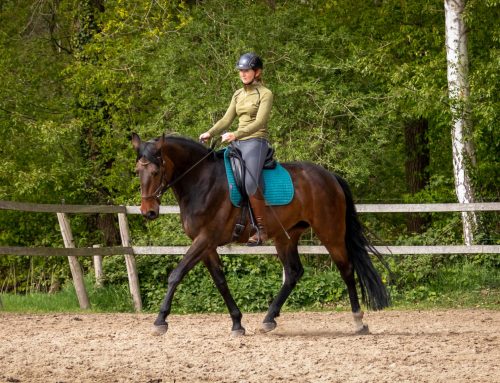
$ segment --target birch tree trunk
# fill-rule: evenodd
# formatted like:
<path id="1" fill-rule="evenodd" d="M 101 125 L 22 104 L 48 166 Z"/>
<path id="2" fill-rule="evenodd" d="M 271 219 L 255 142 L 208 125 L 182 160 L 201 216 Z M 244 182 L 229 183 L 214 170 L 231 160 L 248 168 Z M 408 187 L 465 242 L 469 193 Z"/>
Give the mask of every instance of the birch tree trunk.
<path id="1" fill-rule="evenodd" d="M 466 0 L 444 0 L 445 12 L 447 67 L 448 86 L 452 120 L 452 142 L 454 175 L 456 195 L 459 203 L 469 203 L 474 202 L 474 194 L 468 170 L 468 167 L 476 162 L 470 135 L 469 100 L 468 67 L 467 34 L 463 16 Z M 476 217 L 474 212 L 462 212 L 464 241 L 466 245 L 473 245 L 474 231 L 476 225 Z"/>

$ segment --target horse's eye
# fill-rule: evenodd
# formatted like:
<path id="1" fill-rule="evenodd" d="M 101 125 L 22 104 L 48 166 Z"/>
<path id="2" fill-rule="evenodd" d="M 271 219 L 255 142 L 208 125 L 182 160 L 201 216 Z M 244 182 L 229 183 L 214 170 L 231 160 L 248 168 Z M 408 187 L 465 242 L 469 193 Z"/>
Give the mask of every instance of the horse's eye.
<path id="1" fill-rule="evenodd" d="M 153 170 L 151 173 L 152 176 L 156 177 L 158 175 L 158 171 L 157 170 Z"/>

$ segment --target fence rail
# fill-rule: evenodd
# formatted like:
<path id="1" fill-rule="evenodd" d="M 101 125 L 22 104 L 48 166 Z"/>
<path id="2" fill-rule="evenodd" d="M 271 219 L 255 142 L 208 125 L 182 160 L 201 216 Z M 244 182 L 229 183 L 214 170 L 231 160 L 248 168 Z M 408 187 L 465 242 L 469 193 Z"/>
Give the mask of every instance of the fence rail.
<path id="1" fill-rule="evenodd" d="M 91 213 L 89 214 L 98 213 L 126 213 L 128 207 L 119 205 L 82 205 L 60 204 L 42 204 L 7 201 L 0 201 L 0 209 L 5 210 L 12 210 L 30 212 L 64 213 Z"/>
<path id="2" fill-rule="evenodd" d="M 466 204 L 460 203 L 446 203 L 424 204 L 356 204 L 356 209 L 358 213 L 420 213 L 443 212 L 454 212 L 477 211 L 500 211 L 500 202 L 488 202 L 486 203 L 470 203 Z M 160 214 L 176 214 L 180 213 L 178 206 L 160 206 Z M 139 206 L 125 206 L 126 212 L 128 214 L 140 214 L 140 210 Z"/>
<path id="3" fill-rule="evenodd" d="M 181 255 L 185 254 L 189 246 L 133 246 L 129 247 L 83 248 L 25 247 L 0 247 L 0 255 L 50 256 L 93 256 L 130 255 Z M 381 255 L 398 255 L 447 254 L 500 254 L 500 245 L 474 245 L 470 246 L 462 245 L 436 245 L 432 246 L 373 246 Z M 270 255 L 277 254 L 276 250 L 274 246 L 262 246 L 252 249 L 245 246 L 222 246 L 217 248 L 217 252 L 221 255 Z M 329 254 L 324 246 L 298 246 L 299 254 L 308 254 L 312 255 Z"/>
<path id="4" fill-rule="evenodd" d="M 31 212 L 57 213 L 59 223 L 64 242 L 66 248 L 38 247 L 0 247 L 0 255 L 59 256 L 67 256 L 69 261 L 75 287 L 81 308 L 89 308 L 90 306 L 83 282 L 83 275 L 81 267 L 76 256 L 93 256 L 96 267 L 102 260 L 102 256 L 117 255 L 124 255 L 128 274 L 130 290 L 136 311 L 140 311 L 142 307 L 138 277 L 134 255 L 184 255 L 189 246 L 132 246 L 130 242 L 130 234 L 126 215 L 140 214 L 139 206 L 131 206 L 44 204 L 24 203 L 9 201 L 0 201 L 0 210 L 11 210 Z M 106 213 L 117 214 L 122 242 L 122 247 L 75 248 L 68 215 L 69 214 L 87 214 Z M 500 203 L 496 202 L 462 204 L 454 203 L 420 204 L 359 204 L 355 206 L 359 213 L 434 213 L 476 211 L 500 211 Z M 436 245 L 434 246 L 375 246 L 376 250 L 385 255 L 453 254 L 500 254 L 500 245 Z M 272 246 L 266 246 L 249 248 L 244 246 L 229 246 L 218 247 L 219 254 L 230 255 L 260 254 L 265 255 L 276 254 L 276 249 Z M 299 254 L 328 254 L 327 250 L 322 246 L 299 246 Z M 160 214 L 180 214 L 178 206 L 160 206 Z"/>

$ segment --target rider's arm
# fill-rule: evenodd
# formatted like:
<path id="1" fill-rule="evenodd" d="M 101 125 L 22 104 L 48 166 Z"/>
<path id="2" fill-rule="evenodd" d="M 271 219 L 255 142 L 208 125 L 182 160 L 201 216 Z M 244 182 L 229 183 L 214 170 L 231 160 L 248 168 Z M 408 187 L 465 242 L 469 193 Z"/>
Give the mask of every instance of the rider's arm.
<path id="1" fill-rule="evenodd" d="M 208 132 L 212 138 L 219 134 L 225 130 L 228 130 L 232 123 L 236 117 L 236 95 L 237 91 L 233 96 L 230 104 L 224 116 L 210 129 L 209 128 Z"/>

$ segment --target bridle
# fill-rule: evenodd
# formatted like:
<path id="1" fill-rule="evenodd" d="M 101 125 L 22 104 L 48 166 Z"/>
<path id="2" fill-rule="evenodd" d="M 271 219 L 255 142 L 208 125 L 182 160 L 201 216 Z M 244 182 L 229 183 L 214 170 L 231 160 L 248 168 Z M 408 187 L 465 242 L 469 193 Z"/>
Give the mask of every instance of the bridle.
<path id="1" fill-rule="evenodd" d="M 164 173 L 165 175 L 164 165 L 165 167 L 165 161 L 163 160 L 161 161 L 160 170 L 161 180 L 160 184 L 155 191 L 151 194 L 146 196 L 142 195 L 142 189 L 141 192 L 141 199 L 154 199 L 160 202 L 161 197 L 171 185 L 167 184 L 166 183 Z M 148 160 L 143 157 L 138 160 L 139 165 L 146 166 L 152 162 Z"/>
<path id="2" fill-rule="evenodd" d="M 210 149 L 207 154 L 190 167 L 174 180 L 169 182 L 166 181 L 165 173 L 165 161 L 161 157 L 157 157 L 158 163 L 161 163 L 160 168 L 160 174 L 161 180 L 160 184 L 152 194 L 145 196 L 141 195 L 141 199 L 155 199 L 159 203 L 161 202 L 161 198 L 164 193 L 173 186 L 205 159 L 214 152 L 215 143 Z M 152 162 L 147 159 L 143 157 L 138 160 L 140 165 L 145 166 Z"/>

